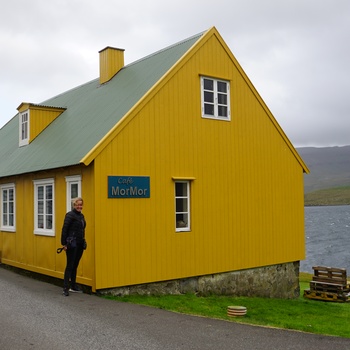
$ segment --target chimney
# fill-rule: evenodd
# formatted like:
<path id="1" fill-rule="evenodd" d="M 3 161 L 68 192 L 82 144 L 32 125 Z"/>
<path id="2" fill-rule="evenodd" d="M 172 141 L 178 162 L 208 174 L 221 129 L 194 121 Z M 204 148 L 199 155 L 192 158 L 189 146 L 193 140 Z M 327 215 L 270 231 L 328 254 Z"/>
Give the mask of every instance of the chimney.
<path id="1" fill-rule="evenodd" d="M 112 79 L 115 74 L 124 66 L 124 49 L 115 48 L 111 47 L 107 47 L 100 51 L 99 50 L 100 66 L 100 84 L 103 84 L 107 82 Z"/>

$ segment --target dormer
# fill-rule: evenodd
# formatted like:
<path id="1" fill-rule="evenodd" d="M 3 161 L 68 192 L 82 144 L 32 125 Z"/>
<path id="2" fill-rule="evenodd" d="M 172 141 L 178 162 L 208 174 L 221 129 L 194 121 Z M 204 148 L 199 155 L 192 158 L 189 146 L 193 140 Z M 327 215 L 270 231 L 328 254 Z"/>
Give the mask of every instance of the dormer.
<path id="1" fill-rule="evenodd" d="M 107 82 L 112 79 L 115 74 L 124 67 L 124 49 L 114 48 L 109 46 L 100 51 L 99 50 L 100 70 L 100 84 L 103 84 Z"/>
<path id="2" fill-rule="evenodd" d="M 62 113 L 66 110 L 65 108 L 44 106 L 28 103 L 23 102 L 17 109 L 19 113 L 19 147 L 27 145 L 31 142 L 53 121 Z"/>

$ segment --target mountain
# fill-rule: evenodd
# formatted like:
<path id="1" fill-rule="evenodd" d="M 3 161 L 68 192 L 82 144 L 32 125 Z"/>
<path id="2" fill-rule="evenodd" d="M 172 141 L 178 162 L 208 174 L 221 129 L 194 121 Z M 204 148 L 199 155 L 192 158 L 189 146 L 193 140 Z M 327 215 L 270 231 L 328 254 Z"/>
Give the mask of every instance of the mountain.
<path id="1" fill-rule="evenodd" d="M 304 174 L 304 190 L 305 194 L 319 190 L 340 187 L 350 186 L 350 146 L 345 146 L 341 147 L 335 146 L 337 147 L 324 147 L 320 148 L 314 147 L 308 147 L 296 148 L 298 152 L 310 170 L 310 174 Z"/>

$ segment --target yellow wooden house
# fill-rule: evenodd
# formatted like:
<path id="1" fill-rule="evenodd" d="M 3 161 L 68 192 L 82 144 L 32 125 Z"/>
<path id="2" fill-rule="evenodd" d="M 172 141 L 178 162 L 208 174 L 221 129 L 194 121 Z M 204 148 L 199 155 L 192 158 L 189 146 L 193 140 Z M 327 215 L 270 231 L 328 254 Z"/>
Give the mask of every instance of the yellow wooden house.
<path id="1" fill-rule="evenodd" d="M 216 29 L 212 27 L 208 30 L 127 65 L 124 65 L 124 50 L 110 47 L 100 51 L 100 77 L 41 103 L 20 103 L 17 114 L 0 131 L 0 255 L 3 264 L 62 279 L 65 266 L 65 254 L 57 254 L 64 216 L 70 208 L 70 200 L 78 195 L 84 198 L 84 214 L 87 221 L 86 237 L 88 244 L 78 271 L 78 282 L 91 287 L 93 291 L 197 278 L 244 271 L 260 271 L 267 267 L 298 266 L 299 261 L 305 258 L 303 185 L 303 175 L 308 169 Z"/>

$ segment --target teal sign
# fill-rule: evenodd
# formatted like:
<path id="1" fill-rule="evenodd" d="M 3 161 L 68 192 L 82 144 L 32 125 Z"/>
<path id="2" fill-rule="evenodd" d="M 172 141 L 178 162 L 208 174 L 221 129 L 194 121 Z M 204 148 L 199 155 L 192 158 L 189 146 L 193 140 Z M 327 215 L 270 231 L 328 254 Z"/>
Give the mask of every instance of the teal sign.
<path id="1" fill-rule="evenodd" d="M 108 176 L 108 198 L 150 198 L 150 177 L 142 176 Z"/>

